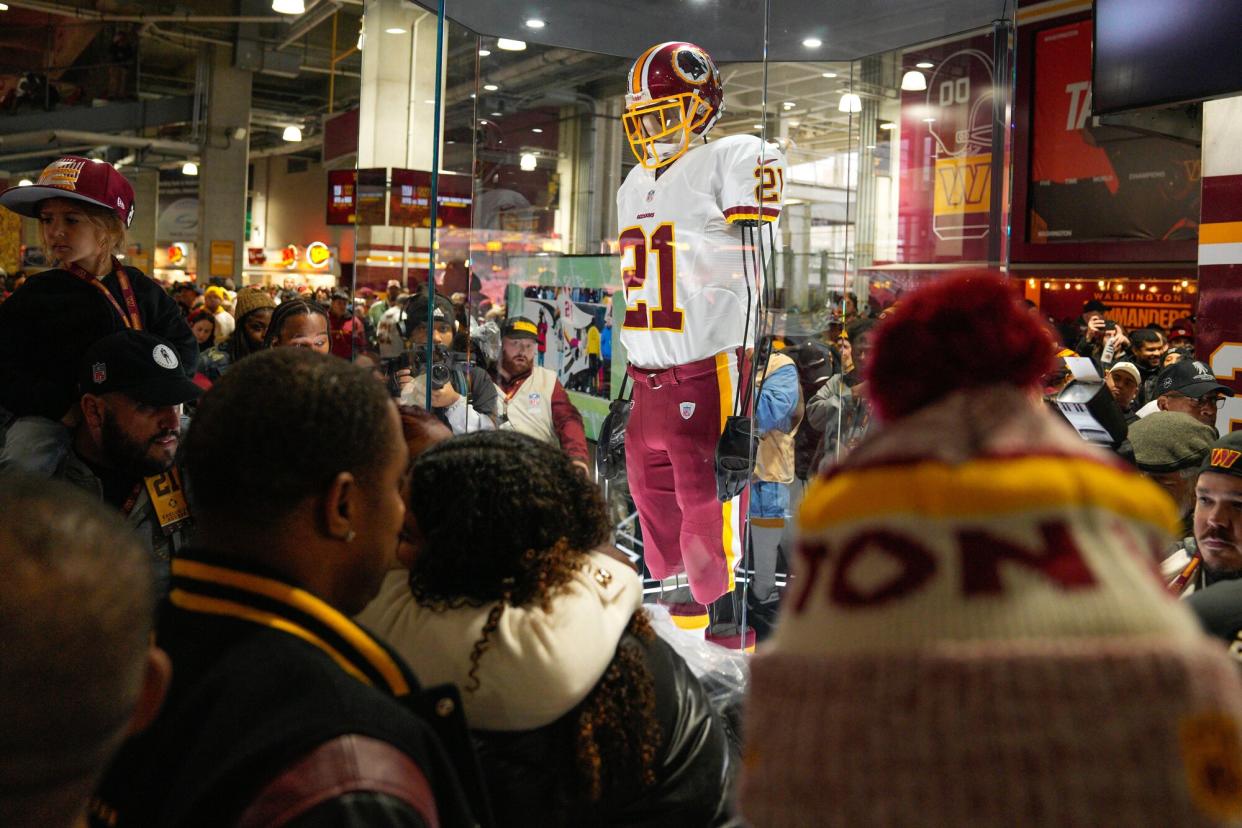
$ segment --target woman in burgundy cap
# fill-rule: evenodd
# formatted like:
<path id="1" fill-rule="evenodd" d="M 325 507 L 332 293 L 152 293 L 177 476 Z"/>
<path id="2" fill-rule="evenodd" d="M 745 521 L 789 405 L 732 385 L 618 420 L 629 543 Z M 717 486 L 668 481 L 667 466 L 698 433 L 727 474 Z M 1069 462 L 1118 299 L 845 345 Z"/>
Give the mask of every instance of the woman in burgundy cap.
<path id="1" fill-rule="evenodd" d="M 0 205 L 40 222 L 45 251 L 57 266 L 30 279 L 0 307 L 0 408 L 17 419 L 9 428 L 0 457 L 0 468 L 15 466 L 46 472 L 53 470 L 61 447 L 68 446 L 68 431 L 57 424 L 73 425 L 78 418 L 76 378 L 80 360 L 91 342 L 122 328 L 144 329 L 173 343 L 187 377 L 193 377 L 199 348 L 175 302 L 151 279 L 133 267 L 124 267 L 115 256 L 124 248 L 125 234 L 134 214 L 134 188 L 109 163 L 68 155 L 50 164 L 33 185 L 11 187 L 0 194 Z"/>

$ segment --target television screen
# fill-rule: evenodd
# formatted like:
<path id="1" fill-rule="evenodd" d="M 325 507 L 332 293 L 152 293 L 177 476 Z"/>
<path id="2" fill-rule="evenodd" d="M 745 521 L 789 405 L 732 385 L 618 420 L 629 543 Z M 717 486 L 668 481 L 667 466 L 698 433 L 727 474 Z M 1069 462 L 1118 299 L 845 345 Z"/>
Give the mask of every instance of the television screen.
<path id="1" fill-rule="evenodd" d="M 1094 0 L 1095 27 L 1092 113 L 1099 114 L 1215 98 L 1242 91 L 1242 52 L 1237 43 L 1242 27 L 1242 3 L 1235 0 Z"/>

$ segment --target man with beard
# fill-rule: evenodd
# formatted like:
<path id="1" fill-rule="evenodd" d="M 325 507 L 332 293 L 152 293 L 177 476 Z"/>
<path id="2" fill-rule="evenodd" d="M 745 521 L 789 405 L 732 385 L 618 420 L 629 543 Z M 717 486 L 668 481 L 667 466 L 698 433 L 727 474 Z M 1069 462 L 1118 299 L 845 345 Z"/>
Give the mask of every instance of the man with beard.
<path id="1" fill-rule="evenodd" d="M 176 351 L 168 341 L 147 332 L 127 329 L 109 335 L 93 343 L 85 352 L 79 380 L 81 418 L 72 435 L 72 443 L 51 475 L 77 485 L 119 510 L 153 558 L 157 596 L 166 594 L 171 556 L 188 542 L 190 517 L 179 473 L 174 464 L 181 433 L 181 404 L 197 399 L 202 390 L 183 375 Z"/>
<path id="2" fill-rule="evenodd" d="M 507 319 L 502 328 L 502 348 L 498 373 L 499 387 L 503 396 L 501 427 L 508 428 L 560 447 L 584 473 L 588 473 L 586 439 L 581 415 L 572 403 L 554 371 L 535 365 L 538 341 L 538 327 L 531 321 L 521 316 Z"/>
<path id="3" fill-rule="evenodd" d="M 1162 563 L 1161 571 L 1172 593 L 1184 598 L 1215 583 L 1242 578 L 1242 432 L 1234 431 L 1213 444 L 1201 466 L 1195 490 L 1195 507 L 1193 517 L 1193 537 L 1186 539 L 1176 552 Z"/>

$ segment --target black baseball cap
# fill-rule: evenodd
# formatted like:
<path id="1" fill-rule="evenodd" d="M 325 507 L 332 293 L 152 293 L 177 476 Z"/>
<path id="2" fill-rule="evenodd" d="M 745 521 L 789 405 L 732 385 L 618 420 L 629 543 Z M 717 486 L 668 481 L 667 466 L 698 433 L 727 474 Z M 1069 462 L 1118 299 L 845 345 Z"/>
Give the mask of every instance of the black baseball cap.
<path id="1" fill-rule="evenodd" d="M 203 390 L 186 377 L 176 350 L 170 342 L 149 332 L 126 329 L 101 338 L 88 347 L 82 362 L 79 383 L 79 393 L 100 395 L 112 392 L 120 392 L 143 404 L 157 406 L 176 405 L 197 399 Z"/>
<path id="2" fill-rule="evenodd" d="M 1098 299 L 1092 299 L 1083 304 L 1082 313 L 1085 314 L 1091 312 L 1098 312 L 1102 313 L 1111 310 L 1111 306 L 1106 305 Z"/>
<path id="3" fill-rule="evenodd" d="M 524 317 L 509 317 L 503 324 L 501 333 L 502 338 L 538 340 L 538 328 L 534 322 Z"/>
<path id="4" fill-rule="evenodd" d="M 1223 436 L 1212 445 L 1200 468 L 1200 473 L 1211 472 L 1242 477 L 1242 431 L 1235 431 Z"/>
<path id="5" fill-rule="evenodd" d="M 1233 389 L 1219 381 L 1206 364 L 1198 361 L 1183 360 L 1164 369 L 1158 374 L 1155 385 L 1155 395 L 1159 396 L 1169 392 L 1175 392 L 1191 398 L 1200 398 L 1209 393 L 1218 392 L 1230 397 L 1235 396 Z"/>
<path id="6" fill-rule="evenodd" d="M 427 319 L 427 312 L 428 294 L 424 292 L 413 295 L 407 302 L 406 307 L 407 324 L 411 330 L 421 326 L 425 326 Z M 451 300 L 435 292 L 432 314 L 433 322 L 441 322 L 452 325 L 456 320 Z"/>

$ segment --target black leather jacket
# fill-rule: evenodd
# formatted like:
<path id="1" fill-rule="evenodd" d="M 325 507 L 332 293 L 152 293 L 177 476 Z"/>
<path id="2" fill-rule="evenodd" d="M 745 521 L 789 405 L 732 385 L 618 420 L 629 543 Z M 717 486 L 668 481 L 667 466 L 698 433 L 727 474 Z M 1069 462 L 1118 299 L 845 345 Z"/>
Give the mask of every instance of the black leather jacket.
<path id="1" fill-rule="evenodd" d="M 703 689 L 683 660 L 659 637 L 647 643 L 626 632 L 618 647 L 640 647 L 654 680 L 657 718 L 663 736 L 657 753 L 655 786 L 647 788 L 640 781 L 614 786 L 600 802 L 586 805 L 558 802 L 559 778 L 576 772 L 574 736 L 577 708 L 550 725 L 524 732 L 474 731 L 474 735 L 497 823 L 508 826 L 678 826 L 727 826 L 737 824 L 731 813 L 732 783 L 737 767 L 736 756 L 731 756 L 724 728 Z M 606 765 L 601 772 L 606 781 L 616 778 Z"/>

